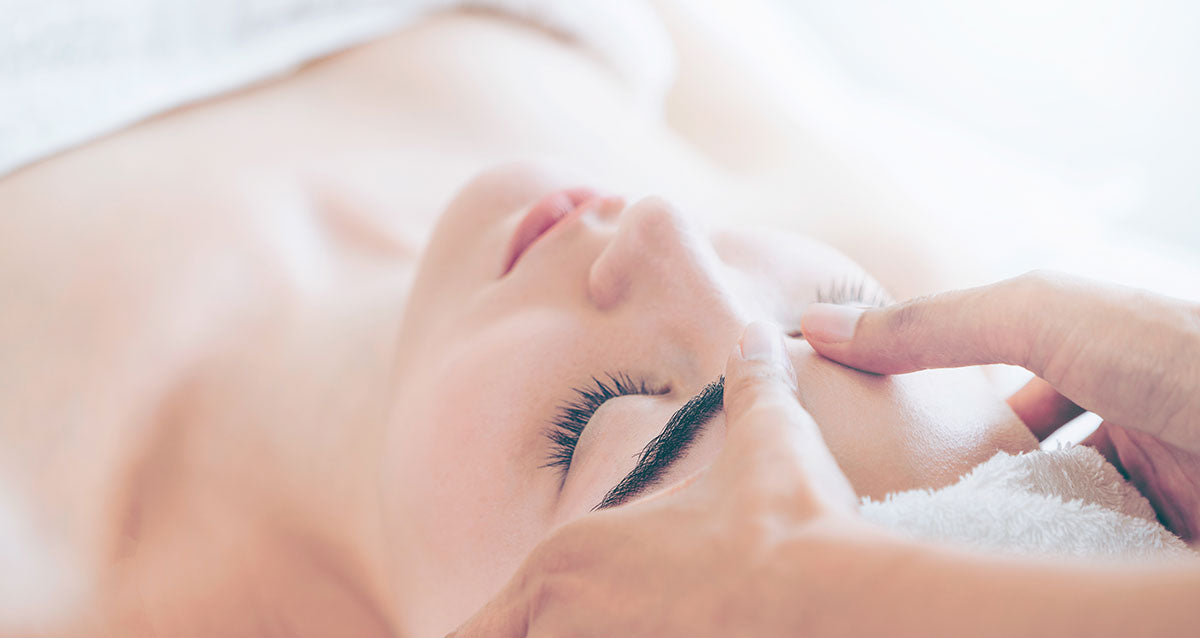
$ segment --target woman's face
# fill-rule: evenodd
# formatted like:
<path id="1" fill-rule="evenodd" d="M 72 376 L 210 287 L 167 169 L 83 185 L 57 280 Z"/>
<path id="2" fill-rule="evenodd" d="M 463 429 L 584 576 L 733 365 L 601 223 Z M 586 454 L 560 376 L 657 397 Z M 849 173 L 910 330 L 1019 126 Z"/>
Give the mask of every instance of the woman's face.
<path id="1" fill-rule="evenodd" d="M 579 185 L 528 166 L 510 166 L 481 175 L 464 188 L 446 210 L 423 257 L 400 337 L 398 395 L 385 453 L 384 495 L 388 538 L 395 552 L 396 592 L 412 628 L 422 635 L 447 631 L 479 607 L 506 581 L 529 550 L 555 526 L 591 511 L 638 463 L 638 453 L 673 421 L 675 462 L 641 470 L 658 480 L 640 490 L 645 495 L 710 464 L 722 444 L 725 422 L 718 405 L 681 407 L 720 377 L 729 353 L 747 321 L 764 317 L 794 333 L 804 306 L 818 299 L 854 304 L 873 303 L 885 295 L 865 272 L 830 246 L 778 231 L 701 232 L 667 202 L 652 197 L 628 204 L 592 199 L 538 236 L 509 269 L 514 245 L 522 247 L 541 225 L 521 221 L 548 194 Z M 819 357 L 800 337 L 787 344 L 798 378 L 800 400 L 819 425 L 830 448 L 859 494 L 879 497 L 890 491 L 944 485 L 999 450 L 1032 449 L 1034 440 L 975 368 L 882 377 L 856 372 Z M 588 196 L 576 191 L 557 200 L 568 209 Z"/>

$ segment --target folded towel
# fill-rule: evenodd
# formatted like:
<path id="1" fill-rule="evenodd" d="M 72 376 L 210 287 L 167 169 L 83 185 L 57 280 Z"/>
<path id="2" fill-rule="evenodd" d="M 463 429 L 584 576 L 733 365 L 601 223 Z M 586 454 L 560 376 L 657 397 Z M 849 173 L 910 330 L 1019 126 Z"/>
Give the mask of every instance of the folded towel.
<path id="1" fill-rule="evenodd" d="M 864 499 L 859 509 L 867 519 L 914 538 L 942 543 L 955 543 L 974 549 L 1025 554 L 1124 559 L 1193 555 L 1186 545 L 1157 521 L 1149 502 L 1091 447 L 1071 446 L 1053 450 L 1040 450 L 1014 456 L 1001 452 L 977 467 L 954 484 L 937 490 L 915 490 L 893 494 L 880 501 Z"/>
<path id="2" fill-rule="evenodd" d="M 674 66 L 669 37 L 656 13 L 642 0 L 277 0 L 0 0 L 0 177 L 21 166 L 177 106 L 236 89 L 290 71 L 305 62 L 369 40 L 409 24 L 431 12 L 456 7 L 484 8 L 513 15 L 578 41 L 636 89 L 636 95 L 665 95 Z"/>

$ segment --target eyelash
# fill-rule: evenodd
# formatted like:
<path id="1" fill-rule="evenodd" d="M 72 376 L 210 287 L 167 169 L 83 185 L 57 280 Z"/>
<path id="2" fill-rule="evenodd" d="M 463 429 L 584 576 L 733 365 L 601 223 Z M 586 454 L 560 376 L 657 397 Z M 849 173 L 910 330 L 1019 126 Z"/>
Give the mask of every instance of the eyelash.
<path id="1" fill-rule="evenodd" d="M 644 380 L 635 378 L 625 373 L 605 373 L 606 381 L 593 377 L 591 386 L 573 389 L 577 396 L 561 404 L 546 435 L 551 440 L 551 451 L 543 467 L 557 468 L 564 478 L 569 469 L 579 440 L 585 428 L 600 406 L 611 399 L 631 395 L 659 395 L 667 393 L 667 389 L 654 389 Z M 853 278 L 845 278 L 833 281 L 828 287 L 817 287 L 816 301 L 836 304 L 857 303 L 874 306 L 883 306 L 892 303 L 890 296 L 879 286 L 864 275 Z"/>
<path id="2" fill-rule="evenodd" d="M 860 275 L 853 278 L 844 278 L 832 281 L 827 287 L 821 286 L 816 290 L 816 302 L 842 304 L 853 303 L 876 307 L 890 305 L 894 301 L 881 286 L 874 282 L 865 275 Z"/>
<path id="3" fill-rule="evenodd" d="M 612 399 L 629 395 L 664 395 L 668 390 L 652 388 L 645 380 L 637 379 L 625 373 L 605 373 L 606 381 L 593 377 L 591 387 L 573 388 L 577 396 L 559 406 L 558 411 L 547 434 L 552 444 L 551 452 L 547 461 L 543 467 L 559 468 L 564 477 L 569 468 L 577 445 L 583 431 L 600 406 Z"/>

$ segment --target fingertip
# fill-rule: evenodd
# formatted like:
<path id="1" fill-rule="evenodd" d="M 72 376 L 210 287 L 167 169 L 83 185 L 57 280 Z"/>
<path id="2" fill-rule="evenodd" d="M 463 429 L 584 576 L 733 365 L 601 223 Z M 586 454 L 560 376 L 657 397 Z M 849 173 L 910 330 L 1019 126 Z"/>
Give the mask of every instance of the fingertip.
<path id="1" fill-rule="evenodd" d="M 741 359 L 766 363 L 780 364 L 786 357 L 782 331 L 778 325 L 769 321 L 756 320 L 747 324 L 738 343 L 737 353 Z"/>
<path id="2" fill-rule="evenodd" d="M 850 342 L 854 336 L 859 322 L 865 311 L 861 308 L 837 304 L 817 302 L 808 305 L 801 316 L 801 330 L 807 340 L 811 343 L 837 344 Z"/>
<path id="3" fill-rule="evenodd" d="M 727 418 L 735 421 L 754 406 L 767 403 L 778 404 L 786 399 L 795 402 L 797 387 L 796 376 L 788 353 L 784 335 L 780 327 L 772 322 L 754 321 L 747 325 L 738 343 L 734 345 L 724 376 L 724 404 Z"/>
<path id="4" fill-rule="evenodd" d="M 841 364 L 868 372 L 875 371 L 865 367 L 854 341 L 855 334 L 859 333 L 865 310 L 836 304 L 824 303 L 811 303 L 804 310 L 800 319 L 800 329 L 804 339 L 818 354 Z"/>
<path id="5" fill-rule="evenodd" d="M 721 455 L 715 464 L 717 475 L 731 477 L 751 495 L 783 495 L 808 509 L 830 502 L 847 501 L 853 508 L 854 495 L 827 447 L 816 422 L 800 402 L 794 372 L 786 354 L 780 359 L 754 359 L 743 356 L 743 350 L 753 351 L 753 347 L 743 347 L 762 327 L 747 326 L 743 341 L 735 346 L 727 369 L 724 400 L 726 415 L 726 439 Z M 786 353 L 782 332 L 775 326 L 771 338 L 779 342 L 779 351 Z"/>
<path id="6" fill-rule="evenodd" d="M 796 386 L 795 373 L 788 353 L 784 334 L 779 325 L 769 321 L 751 321 L 745 328 L 741 337 L 734 347 L 728 362 L 725 376 L 727 389 L 731 386 L 737 387 L 743 384 L 742 379 L 751 378 L 774 378 L 784 381 L 793 391 Z"/>
<path id="7" fill-rule="evenodd" d="M 831 360 L 858 370 L 874 374 L 891 374 L 909 372 L 920 368 L 895 356 L 904 351 L 895 347 L 894 341 L 889 336 L 886 320 L 894 308 L 871 309 L 824 303 L 811 303 L 801 316 L 801 331 L 809 345 L 818 353 Z"/>

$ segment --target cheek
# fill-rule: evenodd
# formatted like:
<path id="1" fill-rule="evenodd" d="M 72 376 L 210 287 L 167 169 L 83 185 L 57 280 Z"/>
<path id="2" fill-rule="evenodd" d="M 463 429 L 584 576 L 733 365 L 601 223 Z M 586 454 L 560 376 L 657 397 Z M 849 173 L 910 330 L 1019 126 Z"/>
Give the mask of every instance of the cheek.
<path id="1" fill-rule="evenodd" d="M 471 356 L 451 355 L 448 362 L 409 385 L 404 392 L 407 402 L 396 411 L 402 416 L 388 445 L 391 459 L 389 495 L 391 539 L 403 557 L 398 568 L 412 600 L 424 601 L 428 609 L 461 609 L 464 615 L 479 606 L 503 584 L 549 527 L 557 483 L 543 480 L 538 466 L 544 450 L 533 444 L 530 404 L 538 401 L 519 380 L 530 378 L 535 371 L 518 367 L 527 357 L 509 357 L 514 353 L 484 345 L 472 348 Z"/>
<path id="2" fill-rule="evenodd" d="M 1028 451 L 1037 448 L 1037 442 L 1004 401 L 1002 397 L 977 368 L 963 368 L 925 371 L 897 377 L 897 413 L 905 416 L 914 426 L 909 441 L 926 480 L 938 487 L 951 483 L 1001 449 L 1011 453 Z"/>
<path id="3" fill-rule="evenodd" d="M 878 499 L 890 492 L 919 488 L 933 488 L 947 485 L 1001 449 L 1013 452 L 1032 449 L 1032 438 L 1017 435 L 1023 427 L 977 369 L 937 370 L 887 377 L 868 375 L 845 368 L 814 355 L 797 362 L 802 402 L 816 420 L 832 453 L 858 493 Z"/>
<path id="4" fill-rule="evenodd" d="M 530 488 L 530 477 L 521 472 L 511 458 L 499 451 L 514 449 L 518 442 L 503 432 L 504 426 L 512 423 L 513 415 L 501 410 L 485 411 L 456 393 L 433 391 L 425 395 L 438 406 L 424 413 L 423 422 L 395 445 L 404 447 L 393 470 L 398 493 L 400 526 L 403 530 L 402 546 L 412 551 L 409 562 L 427 583 L 463 591 L 503 577 L 535 541 L 537 514 Z"/>

